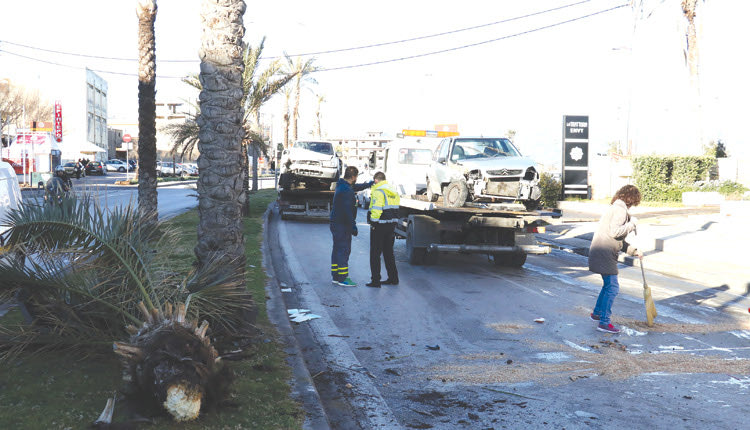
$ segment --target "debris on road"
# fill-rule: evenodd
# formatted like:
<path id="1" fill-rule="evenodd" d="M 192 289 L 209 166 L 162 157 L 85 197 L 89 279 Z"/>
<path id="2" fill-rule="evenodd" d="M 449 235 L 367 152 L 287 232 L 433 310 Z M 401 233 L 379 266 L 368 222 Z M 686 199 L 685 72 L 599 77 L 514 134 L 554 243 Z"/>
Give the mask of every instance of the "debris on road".
<path id="1" fill-rule="evenodd" d="M 311 314 L 310 310 L 304 309 L 289 309 L 288 311 L 291 321 L 298 323 L 314 319 L 321 318 L 319 315 Z"/>
<path id="2" fill-rule="evenodd" d="M 540 323 L 540 324 L 545 322 L 545 318 L 538 318 L 534 319 L 534 322 L 539 323 Z"/>
<path id="3" fill-rule="evenodd" d="M 426 349 L 431 350 L 440 350 L 440 346 L 438 345 L 433 346 L 427 345 L 426 344 Z"/>
<path id="4" fill-rule="evenodd" d="M 283 288 L 282 287 L 281 292 L 290 293 L 292 292 L 292 289 L 290 288 Z"/>
<path id="5" fill-rule="evenodd" d="M 500 333 L 507 333 L 511 334 L 523 332 L 521 331 L 529 329 L 533 327 L 527 324 L 507 323 L 492 323 L 487 326 L 491 328 Z"/>

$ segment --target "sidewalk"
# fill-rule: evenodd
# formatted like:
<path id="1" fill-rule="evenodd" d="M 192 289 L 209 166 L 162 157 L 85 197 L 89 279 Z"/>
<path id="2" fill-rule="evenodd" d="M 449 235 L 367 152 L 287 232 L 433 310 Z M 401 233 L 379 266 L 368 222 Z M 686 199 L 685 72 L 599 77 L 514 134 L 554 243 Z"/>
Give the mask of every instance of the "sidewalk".
<path id="1" fill-rule="evenodd" d="M 715 287 L 725 285 L 736 294 L 745 293 L 750 287 L 750 259 L 745 248 L 750 240 L 748 225 L 750 210 L 750 202 L 733 202 L 731 207 L 692 207 L 670 208 L 634 207 L 630 213 L 638 219 L 638 234 L 632 234 L 626 239 L 644 252 L 644 265 L 647 269 Z M 586 255 L 601 215 L 608 205 L 583 202 L 560 202 L 563 213 L 562 224 L 547 226 L 546 233 L 537 235 L 540 241 Z M 640 264 L 637 260 L 622 253 L 619 260 L 624 264 L 634 266 Z"/>

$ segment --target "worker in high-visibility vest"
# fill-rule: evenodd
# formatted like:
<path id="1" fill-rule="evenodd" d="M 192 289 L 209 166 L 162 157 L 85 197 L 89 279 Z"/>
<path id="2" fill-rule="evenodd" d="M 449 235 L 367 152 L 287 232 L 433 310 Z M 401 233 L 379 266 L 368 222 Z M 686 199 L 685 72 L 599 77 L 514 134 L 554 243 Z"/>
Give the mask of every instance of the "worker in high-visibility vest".
<path id="1" fill-rule="evenodd" d="M 370 237 L 370 256 L 371 282 L 365 285 L 375 288 L 380 288 L 381 284 L 390 285 L 398 285 L 399 279 L 393 249 L 395 236 L 394 232 L 398 218 L 398 210 L 400 203 L 400 197 L 396 190 L 386 182 L 386 175 L 382 172 L 377 172 L 373 178 L 375 183 L 371 188 L 371 198 L 367 221 L 371 224 Z M 384 260 L 388 278 L 381 283 L 381 265 L 380 258 L 382 254 Z"/>

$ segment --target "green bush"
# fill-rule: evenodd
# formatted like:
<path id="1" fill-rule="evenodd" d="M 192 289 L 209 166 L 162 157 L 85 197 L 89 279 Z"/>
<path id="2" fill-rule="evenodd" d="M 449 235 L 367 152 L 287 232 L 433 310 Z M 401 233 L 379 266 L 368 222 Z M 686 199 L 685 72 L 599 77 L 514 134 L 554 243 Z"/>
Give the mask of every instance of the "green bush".
<path id="1" fill-rule="evenodd" d="M 545 172 L 540 175 L 540 181 L 539 183 L 541 191 L 541 205 L 544 207 L 557 208 L 562 189 L 562 185 L 560 181 L 556 180 L 550 173 Z"/>
<path id="2" fill-rule="evenodd" d="M 716 165 L 716 159 L 703 156 L 641 156 L 633 158 L 633 177 L 635 185 L 641 190 L 643 201 L 656 201 L 660 202 L 681 201 L 683 191 L 694 191 L 694 184 L 699 181 L 708 179 L 712 168 Z"/>

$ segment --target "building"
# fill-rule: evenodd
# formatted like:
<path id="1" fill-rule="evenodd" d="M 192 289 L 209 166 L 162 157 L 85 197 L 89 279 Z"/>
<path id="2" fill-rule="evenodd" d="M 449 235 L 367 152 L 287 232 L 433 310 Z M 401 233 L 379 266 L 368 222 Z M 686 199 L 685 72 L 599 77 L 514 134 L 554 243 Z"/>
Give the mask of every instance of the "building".
<path id="1" fill-rule="evenodd" d="M 326 137 L 324 140 L 334 144 L 337 152 L 341 152 L 344 164 L 362 168 L 367 165 L 372 153 L 376 153 L 376 166 L 379 167 L 383 165 L 383 156 L 385 146 L 394 139 L 386 136 L 380 131 L 372 131 L 366 132 L 364 136 L 356 136 Z"/>
<path id="2" fill-rule="evenodd" d="M 105 161 L 108 157 L 108 142 L 107 123 L 108 101 L 108 82 L 92 71 L 86 69 L 80 70 L 65 71 L 60 73 L 61 80 L 59 85 L 55 86 L 54 99 L 60 102 L 62 113 L 62 140 L 59 144 L 62 154 L 62 162 L 84 158 L 92 160 Z"/>

